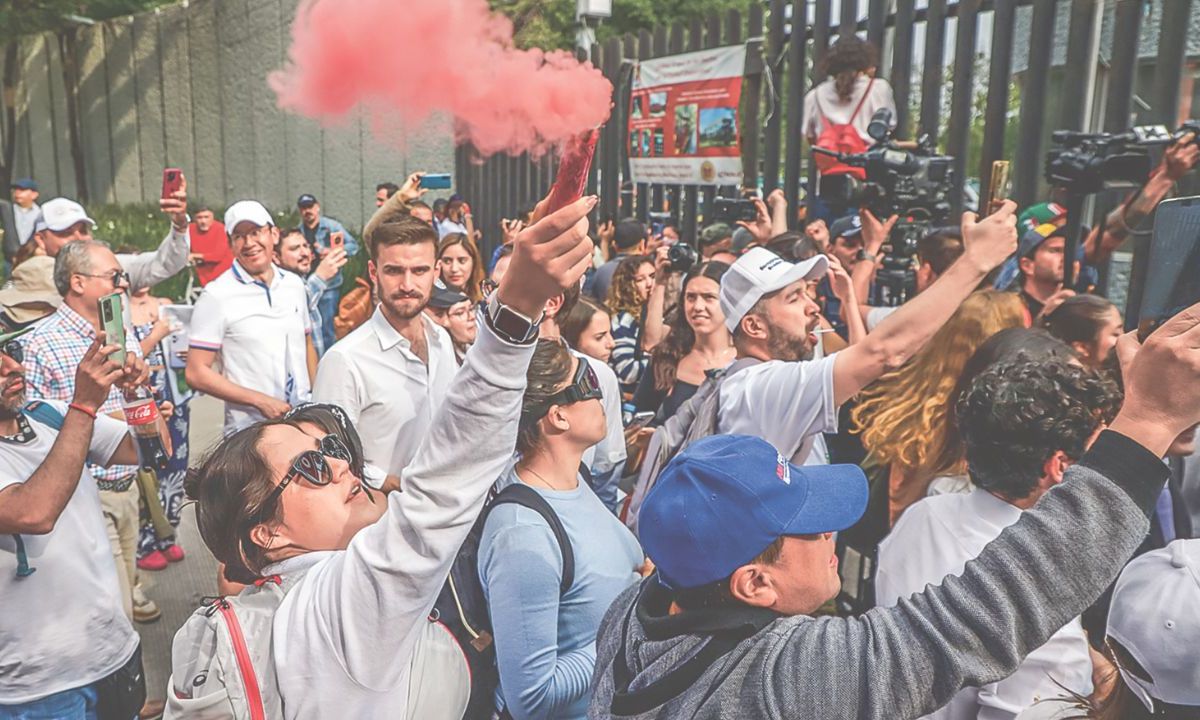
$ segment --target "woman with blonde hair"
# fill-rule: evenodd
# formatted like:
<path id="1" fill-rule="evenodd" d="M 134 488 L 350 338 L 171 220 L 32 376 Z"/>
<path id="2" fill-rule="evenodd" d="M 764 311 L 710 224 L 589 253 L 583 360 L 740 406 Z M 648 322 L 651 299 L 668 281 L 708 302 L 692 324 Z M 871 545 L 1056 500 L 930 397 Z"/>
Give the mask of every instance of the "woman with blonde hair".
<path id="1" fill-rule="evenodd" d="M 437 250 L 440 278 L 447 287 L 457 290 L 468 296 L 472 303 L 478 304 L 483 298 L 481 286 L 484 276 L 484 269 L 479 251 L 474 241 L 466 235 L 459 233 L 450 233 L 440 239 Z"/>
<path id="2" fill-rule="evenodd" d="M 969 296 L 946 324 L 912 360 L 898 370 L 886 375 L 863 392 L 859 404 L 851 414 L 852 430 L 860 434 L 867 453 L 866 467 L 887 472 L 889 524 L 893 524 L 906 507 L 925 496 L 930 481 L 939 475 L 960 473 L 963 469 L 936 466 L 946 454 L 954 390 L 965 365 L 979 346 L 992 335 L 1004 329 L 1024 326 L 1025 318 L 1021 301 L 1015 294 L 986 289 Z"/>

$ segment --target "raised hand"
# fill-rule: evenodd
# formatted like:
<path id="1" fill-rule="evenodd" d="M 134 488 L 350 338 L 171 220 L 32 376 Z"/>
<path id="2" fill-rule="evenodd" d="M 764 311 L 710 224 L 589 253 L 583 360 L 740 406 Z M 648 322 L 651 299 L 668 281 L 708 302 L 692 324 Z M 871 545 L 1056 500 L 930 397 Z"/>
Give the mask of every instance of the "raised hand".
<path id="1" fill-rule="evenodd" d="M 980 221 L 974 212 L 965 212 L 962 217 L 961 228 L 964 245 L 964 259 L 974 264 L 975 268 L 985 274 L 1001 264 L 1017 250 L 1016 212 L 1017 206 L 1012 200 L 1006 200 L 998 210 Z"/>
<path id="2" fill-rule="evenodd" d="M 1151 451 L 1162 456 L 1178 434 L 1200 422 L 1200 302 L 1184 310 L 1163 324 L 1138 347 L 1136 338 L 1131 333 L 1120 337 L 1116 348 L 1123 370 L 1125 397 L 1122 409 L 1109 427 L 1135 440 Z"/>
<path id="3" fill-rule="evenodd" d="M 325 253 L 320 262 L 315 270 L 317 276 L 326 281 L 331 280 L 348 261 L 346 250 L 341 246 L 335 246 Z"/>
<path id="4" fill-rule="evenodd" d="M 1178 181 L 1194 168 L 1200 158 L 1200 148 L 1197 144 L 1195 135 L 1189 132 L 1177 141 L 1173 143 L 1165 150 L 1162 162 L 1163 169 L 1171 180 Z"/>
<path id="5" fill-rule="evenodd" d="M 816 220 L 806 226 L 804 230 L 804 234 L 813 240 L 819 252 L 823 253 L 827 252 L 830 241 L 830 237 L 828 228 L 824 220 Z"/>
<path id="6" fill-rule="evenodd" d="M 578 283 L 583 274 L 591 264 L 593 245 L 588 235 L 589 224 L 587 216 L 597 204 L 599 198 L 592 196 L 582 198 L 539 220 L 521 231 L 514 242 L 514 250 L 509 268 L 497 291 L 500 302 L 531 318 L 539 317 L 547 301 L 560 294 L 574 283 Z"/>
<path id="7" fill-rule="evenodd" d="M 828 255 L 827 259 L 829 264 L 827 274 L 833 294 L 844 303 L 849 303 L 854 294 L 853 283 L 851 278 L 840 261 L 834 255 Z"/>
<path id="8" fill-rule="evenodd" d="M 125 369 L 109 356 L 121 349 L 116 345 L 106 344 L 106 333 L 99 332 L 77 367 L 75 377 L 75 391 L 71 401 L 95 412 L 108 398 L 112 385 L 124 375 Z"/>
<path id="9" fill-rule="evenodd" d="M 865 251 L 873 255 L 879 255 L 882 246 L 886 242 L 898 220 L 898 215 L 892 215 L 885 221 L 880 221 L 870 210 L 863 208 L 860 212 L 860 218 L 862 226 L 862 234 Z"/>
<path id="10" fill-rule="evenodd" d="M 747 221 L 737 221 L 738 225 L 745 228 L 751 232 L 760 244 L 766 244 L 770 239 L 772 235 L 772 224 L 770 214 L 765 203 L 760 198 L 753 198 L 752 201 L 755 205 L 756 209 L 756 218 L 752 223 Z"/>
<path id="11" fill-rule="evenodd" d="M 421 188 L 419 183 L 426 172 L 414 172 L 408 176 L 404 183 L 397 192 L 400 197 L 402 202 L 409 203 L 418 199 L 427 192 L 427 189 Z"/>

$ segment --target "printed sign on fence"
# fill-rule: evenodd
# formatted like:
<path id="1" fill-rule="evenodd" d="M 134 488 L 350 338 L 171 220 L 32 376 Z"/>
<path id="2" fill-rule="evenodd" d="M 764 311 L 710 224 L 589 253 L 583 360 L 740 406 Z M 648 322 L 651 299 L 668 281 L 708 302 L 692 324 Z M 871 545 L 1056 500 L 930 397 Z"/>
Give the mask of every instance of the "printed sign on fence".
<path id="1" fill-rule="evenodd" d="M 736 185 L 742 182 L 739 109 L 745 61 L 745 46 L 739 45 L 641 61 L 636 69 L 632 87 L 628 134 L 630 164 L 634 182 L 694 185 Z"/>

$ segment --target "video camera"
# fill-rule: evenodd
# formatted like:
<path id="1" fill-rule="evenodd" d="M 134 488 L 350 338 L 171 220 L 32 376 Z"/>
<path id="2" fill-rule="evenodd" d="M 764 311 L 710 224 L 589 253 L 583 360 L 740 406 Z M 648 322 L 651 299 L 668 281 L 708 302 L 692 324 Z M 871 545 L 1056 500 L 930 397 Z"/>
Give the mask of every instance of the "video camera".
<path id="1" fill-rule="evenodd" d="M 873 114 L 867 133 L 877 142 L 862 154 L 844 154 L 817 147 L 812 148 L 815 152 L 833 157 L 845 165 L 863 168 L 866 172 L 866 179 L 861 181 L 847 174 L 821 176 L 820 195 L 822 199 L 834 206 L 867 208 L 880 218 L 896 215 L 932 222 L 941 222 L 950 215 L 953 172 L 953 157 L 937 154 L 933 141 L 926 134 L 915 143 L 900 143 L 893 138 L 891 110 L 884 108 Z"/>
<path id="2" fill-rule="evenodd" d="M 900 218 L 891 235 L 884 260 L 875 278 L 882 296 L 877 301 L 887 305 L 900 305 L 915 293 L 915 260 L 918 240 L 933 228 L 946 222 L 952 210 L 950 199 L 953 188 L 953 157 L 937 154 L 933 141 L 926 134 L 914 143 L 900 143 L 893 138 L 891 110 L 885 108 L 875 112 L 868 126 L 868 135 L 877 142 L 862 154 L 844 154 L 817 147 L 813 148 L 814 152 L 835 157 L 843 164 L 865 169 L 866 179 L 860 180 L 850 174 L 822 175 L 819 196 L 837 212 L 854 207 L 866 208 L 882 220 L 897 214 Z"/>
<path id="3" fill-rule="evenodd" d="M 1082 195 L 1092 194 L 1105 190 L 1137 187 L 1145 182 L 1153 168 L 1152 149 L 1168 145 L 1191 133 L 1200 138 L 1200 121 L 1191 120 L 1173 132 L 1163 125 L 1138 126 L 1122 133 L 1085 133 L 1070 131 L 1057 131 L 1052 134 L 1053 147 L 1046 155 L 1045 177 L 1048 183 Z"/>

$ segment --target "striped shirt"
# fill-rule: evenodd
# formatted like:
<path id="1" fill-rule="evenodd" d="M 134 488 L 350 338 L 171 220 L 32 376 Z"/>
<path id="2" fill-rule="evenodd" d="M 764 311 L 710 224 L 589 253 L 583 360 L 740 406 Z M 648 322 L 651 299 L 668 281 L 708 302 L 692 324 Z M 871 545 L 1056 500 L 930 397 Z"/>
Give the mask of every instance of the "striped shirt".
<path id="1" fill-rule="evenodd" d="M 29 398 L 72 402 L 75 392 L 76 371 L 84 355 L 96 337 L 96 329 L 90 322 L 64 303 L 23 339 L 25 377 Z M 133 478 L 138 468 L 134 465 L 113 465 L 108 468 L 89 464 L 88 468 L 93 478 L 104 486 Z M 122 392 L 114 385 L 98 411 L 105 414 L 122 413 Z M 140 357 L 141 349 L 132 332 L 126 332 L 126 350 Z"/>
<path id="2" fill-rule="evenodd" d="M 638 319 L 629 312 L 617 312 L 612 319 L 611 329 L 615 344 L 609 362 L 620 383 L 622 393 L 631 394 L 635 392 L 639 381 L 648 363 L 648 356 L 639 350 L 640 324 Z"/>

